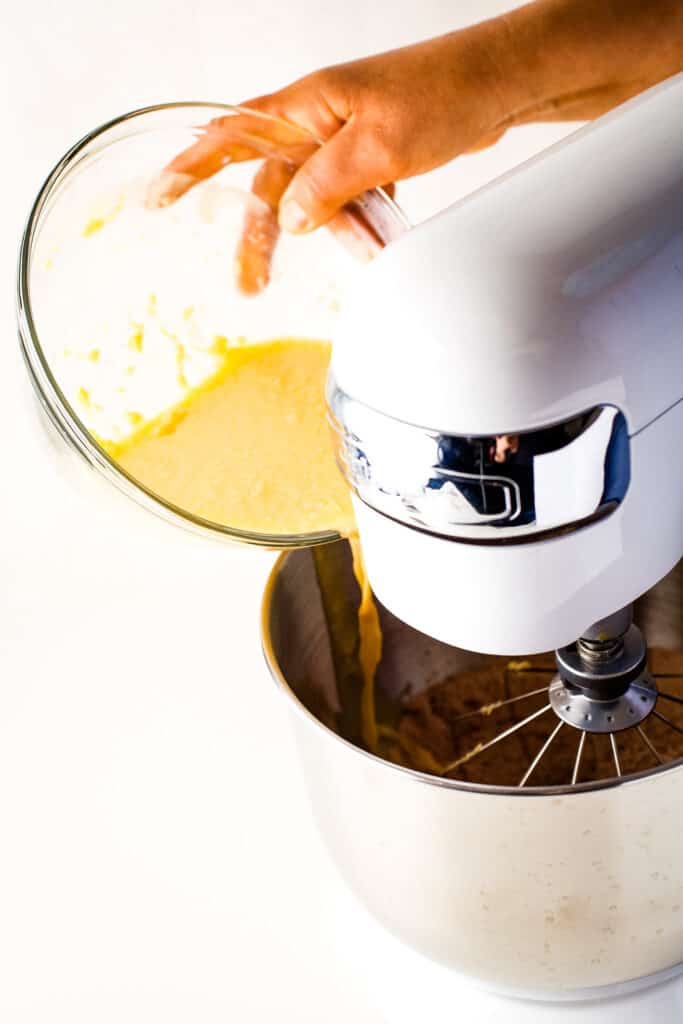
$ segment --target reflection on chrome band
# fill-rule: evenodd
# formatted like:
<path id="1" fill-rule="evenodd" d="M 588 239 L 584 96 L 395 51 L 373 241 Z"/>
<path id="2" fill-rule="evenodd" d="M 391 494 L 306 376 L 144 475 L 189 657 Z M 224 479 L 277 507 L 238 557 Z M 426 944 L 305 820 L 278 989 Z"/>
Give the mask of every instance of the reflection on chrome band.
<path id="1" fill-rule="evenodd" d="M 328 404 L 337 460 L 354 493 L 366 504 L 398 521 L 436 534 L 472 542 L 508 542 L 534 539 L 533 535 L 569 531 L 614 511 L 624 498 L 630 481 L 630 446 L 625 416 L 613 405 L 596 406 L 563 422 L 526 432 L 481 436 L 444 434 L 395 420 L 347 396 L 331 378 L 328 384 Z"/>

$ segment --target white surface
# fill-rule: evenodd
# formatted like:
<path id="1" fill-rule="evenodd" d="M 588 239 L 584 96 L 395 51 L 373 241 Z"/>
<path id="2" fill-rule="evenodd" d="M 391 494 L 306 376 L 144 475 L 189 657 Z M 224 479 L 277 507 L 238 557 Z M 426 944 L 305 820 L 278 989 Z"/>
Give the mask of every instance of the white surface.
<path id="1" fill-rule="evenodd" d="M 0 349 L 0 430 L 3 463 L 0 550 L 0 1020 L 20 1024 L 48 1021 L 93 1022 L 267 1021 L 378 1023 L 383 1017 L 369 989 L 338 952 L 355 941 L 346 919 L 347 897 L 315 839 L 282 711 L 260 660 L 258 602 L 270 559 L 252 551 L 212 549 L 150 519 L 126 515 L 113 500 L 111 519 L 93 521 L 82 498 L 60 474 L 60 462 L 41 434 L 15 341 L 13 289 L 16 246 L 27 209 L 48 168 L 85 130 L 126 109 L 168 99 L 201 98 L 231 101 L 274 87 L 310 67 L 444 31 L 508 5 L 494 2 L 366 4 L 291 0 L 287 3 L 122 1 L 113 7 L 43 0 L 4 11 L 0 70 L 0 111 L 4 142 L 3 185 L 0 199 L 3 345 Z M 537 128 L 512 135 L 491 152 L 468 158 L 403 191 L 407 208 L 416 218 L 439 207 L 560 135 L 563 130 Z"/>

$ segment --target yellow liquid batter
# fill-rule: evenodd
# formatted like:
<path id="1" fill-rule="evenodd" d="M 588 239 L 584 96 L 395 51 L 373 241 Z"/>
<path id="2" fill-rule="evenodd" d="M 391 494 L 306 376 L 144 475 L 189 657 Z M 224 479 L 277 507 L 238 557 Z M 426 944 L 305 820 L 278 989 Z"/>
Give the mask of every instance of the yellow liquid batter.
<path id="1" fill-rule="evenodd" d="M 349 536 L 353 559 L 353 570 L 361 592 L 361 598 L 358 613 L 359 641 L 359 659 L 363 682 L 360 706 L 362 737 L 368 749 L 377 754 L 379 737 L 375 705 L 375 676 L 382 654 L 382 634 L 379 616 L 365 568 L 359 539 L 356 532 Z"/>
<path id="2" fill-rule="evenodd" d="M 260 344 L 225 346 L 220 369 L 200 386 L 190 390 L 179 404 L 140 426 L 121 443 L 105 443 L 110 453 L 131 476 L 163 499 L 199 517 L 245 531 L 280 536 L 335 531 L 351 541 L 354 572 L 360 588 L 358 657 L 363 681 L 360 704 L 362 738 L 369 751 L 378 752 L 380 739 L 375 710 L 375 673 L 381 657 L 382 635 L 378 613 L 364 566 L 347 487 L 335 463 L 327 427 L 324 387 L 331 350 L 327 343 L 285 338 Z"/>
<path id="3" fill-rule="evenodd" d="M 283 536 L 335 531 L 347 536 L 355 529 L 348 489 L 334 461 L 326 419 L 324 383 L 330 356 L 329 343 L 286 339 L 226 348 L 220 369 L 199 387 L 189 391 L 179 404 L 142 426 L 121 443 L 108 445 L 110 452 L 130 475 L 167 501 L 203 519 L 253 533 Z"/>

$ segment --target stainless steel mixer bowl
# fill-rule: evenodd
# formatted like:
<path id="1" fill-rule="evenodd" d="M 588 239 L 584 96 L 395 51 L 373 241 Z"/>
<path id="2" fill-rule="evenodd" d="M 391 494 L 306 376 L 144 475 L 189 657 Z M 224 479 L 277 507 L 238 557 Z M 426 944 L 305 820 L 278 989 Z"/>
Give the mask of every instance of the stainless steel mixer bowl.
<path id="1" fill-rule="evenodd" d="M 335 864 L 359 900 L 387 929 L 420 952 L 490 986 L 540 998 L 596 989 L 638 979 L 649 982 L 683 962 L 683 769 L 681 760 L 627 778 L 548 788 L 479 785 L 431 776 L 383 761 L 349 741 L 343 684 L 337 682 L 328 616 L 330 599 L 353 615 L 359 599 L 345 542 L 329 547 L 324 602 L 319 585 L 321 549 L 292 552 L 280 558 L 268 586 L 263 605 L 263 644 L 268 665 L 288 704 L 315 820 Z M 385 652 L 377 678 L 378 700 L 400 702 L 458 671 L 485 664 L 491 659 L 446 646 L 415 631 L 381 608 Z M 682 564 L 639 602 L 635 615 L 652 645 L 683 648 L 683 569 Z"/>

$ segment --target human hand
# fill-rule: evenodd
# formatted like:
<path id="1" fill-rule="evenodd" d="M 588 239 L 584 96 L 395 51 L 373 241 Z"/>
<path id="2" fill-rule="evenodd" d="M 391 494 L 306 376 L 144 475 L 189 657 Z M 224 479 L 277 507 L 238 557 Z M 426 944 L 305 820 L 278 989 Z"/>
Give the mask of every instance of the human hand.
<path id="1" fill-rule="evenodd" d="M 272 252 L 280 226 L 299 234 L 324 224 L 361 240 L 370 249 L 380 243 L 349 202 L 364 191 L 422 173 L 465 153 L 493 144 L 512 125 L 541 121 L 580 120 L 596 117 L 663 78 L 683 70 L 683 4 L 675 0 L 537 0 L 490 20 L 416 45 L 315 72 L 277 92 L 251 100 L 246 105 L 254 111 L 217 119 L 206 125 L 196 143 L 173 160 L 150 188 L 149 206 L 165 206 L 231 162 L 268 157 L 254 181 L 254 193 L 263 201 L 247 218 L 238 256 L 238 283 L 245 292 L 257 292 L 267 283 Z M 283 121 L 305 130 L 309 136 L 288 137 Z M 270 122 L 259 115 L 282 119 Z"/>
<path id="2" fill-rule="evenodd" d="M 251 188 L 261 202 L 249 207 L 236 259 L 238 285 L 245 294 L 258 293 L 268 281 L 271 257 L 281 227 L 300 234 L 324 224 L 363 245 L 369 256 L 381 243 L 348 203 L 363 191 L 382 185 L 391 195 L 394 181 L 427 171 L 459 154 L 493 143 L 504 131 L 495 85 L 495 69 L 482 58 L 488 22 L 461 32 L 359 61 L 319 71 L 274 94 L 248 101 L 239 113 L 215 119 L 205 126 L 195 144 L 174 158 L 149 189 L 148 206 L 166 206 L 229 163 L 265 157 Z"/>

